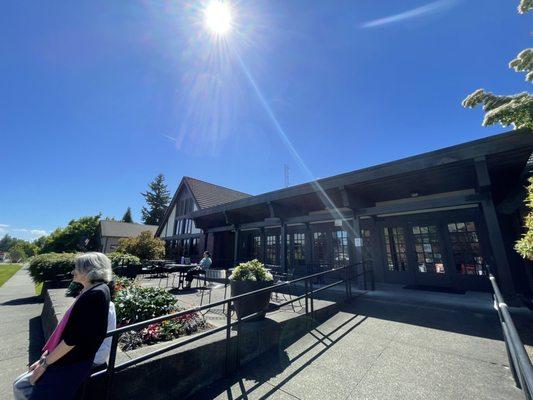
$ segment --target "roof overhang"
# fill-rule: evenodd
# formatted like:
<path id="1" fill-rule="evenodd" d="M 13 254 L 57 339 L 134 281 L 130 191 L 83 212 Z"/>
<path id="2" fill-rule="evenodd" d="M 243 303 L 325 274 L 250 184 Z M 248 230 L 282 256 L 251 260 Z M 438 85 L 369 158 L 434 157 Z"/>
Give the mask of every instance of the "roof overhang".
<path id="1" fill-rule="evenodd" d="M 431 181 L 440 182 L 447 181 L 448 190 L 458 190 L 470 187 L 476 183 L 474 161 L 484 158 L 491 173 L 524 170 L 533 149 L 533 135 L 530 130 L 516 130 L 485 138 L 362 169 L 275 191 L 197 211 L 191 214 L 200 227 L 227 225 L 235 223 L 232 217 L 236 214 L 257 218 L 270 218 L 279 216 L 272 212 L 273 207 L 295 206 L 314 199 L 320 201 L 326 209 L 330 200 L 335 207 L 339 204 L 346 205 L 342 191 L 356 192 L 362 196 L 361 207 L 365 207 L 363 195 L 391 187 L 405 188 L 406 183 L 411 182 L 420 184 L 423 177 L 430 186 Z"/>

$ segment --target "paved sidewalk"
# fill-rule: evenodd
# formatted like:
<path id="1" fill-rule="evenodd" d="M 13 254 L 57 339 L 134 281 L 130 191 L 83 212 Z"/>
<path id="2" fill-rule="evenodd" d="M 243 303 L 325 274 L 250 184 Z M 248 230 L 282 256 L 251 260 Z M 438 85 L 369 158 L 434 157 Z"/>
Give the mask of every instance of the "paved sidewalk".
<path id="1" fill-rule="evenodd" d="M 34 284 L 29 275 L 26 267 L 22 267 L 19 271 L 0 288 L 0 393 L 2 398 L 11 398 L 12 384 L 14 378 L 26 370 L 29 362 L 39 357 L 39 351 L 43 342 L 40 318 L 43 304 L 35 294 Z"/>
<path id="2" fill-rule="evenodd" d="M 359 297 L 333 317 L 293 343 L 280 343 L 279 348 L 257 361 L 245 366 L 229 379 L 221 381 L 196 394 L 193 399 L 333 399 L 347 400 L 352 399 L 474 399 L 495 400 L 524 398 L 515 386 L 509 368 L 498 320 L 495 313 L 481 313 L 476 310 L 462 310 L 387 302 Z"/>

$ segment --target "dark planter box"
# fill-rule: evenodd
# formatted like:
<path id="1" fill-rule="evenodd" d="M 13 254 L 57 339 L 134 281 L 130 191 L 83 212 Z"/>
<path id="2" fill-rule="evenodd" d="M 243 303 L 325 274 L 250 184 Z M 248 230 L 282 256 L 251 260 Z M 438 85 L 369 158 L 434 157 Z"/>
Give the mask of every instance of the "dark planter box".
<path id="1" fill-rule="evenodd" d="M 267 290 L 267 292 L 255 294 L 256 295 L 249 296 L 243 299 L 239 299 L 234 302 L 235 308 L 238 318 L 243 318 L 254 313 L 263 312 L 250 320 L 258 320 L 264 318 L 269 306 L 271 292 Z M 250 281 L 234 281 L 230 281 L 231 295 L 232 297 L 264 288 L 269 287 L 273 285 L 273 281 L 264 282 Z"/>
<path id="2" fill-rule="evenodd" d="M 119 266 L 113 269 L 113 270 L 117 276 L 124 277 L 132 279 L 135 279 L 140 272 L 141 270 L 141 265 L 136 265 L 132 264 L 132 265 L 123 266 Z"/>

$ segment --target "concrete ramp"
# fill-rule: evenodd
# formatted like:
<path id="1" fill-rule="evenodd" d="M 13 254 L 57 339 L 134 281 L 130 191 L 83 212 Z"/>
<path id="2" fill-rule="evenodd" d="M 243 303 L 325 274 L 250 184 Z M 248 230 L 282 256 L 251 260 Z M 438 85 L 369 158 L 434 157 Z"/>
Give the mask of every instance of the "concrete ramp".
<path id="1" fill-rule="evenodd" d="M 521 391 L 516 388 L 510 372 L 496 312 L 480 312 L 477 308 L 473 310 L 411 304 L 361 297 L 341 307 L 341 311 L 294 342 L 280 343 L 279 348 L 258 360 L 243 366 L 238 373 L 195 394 L 191 399 L 372 399 L 499 399 L 523 399 Z"/>

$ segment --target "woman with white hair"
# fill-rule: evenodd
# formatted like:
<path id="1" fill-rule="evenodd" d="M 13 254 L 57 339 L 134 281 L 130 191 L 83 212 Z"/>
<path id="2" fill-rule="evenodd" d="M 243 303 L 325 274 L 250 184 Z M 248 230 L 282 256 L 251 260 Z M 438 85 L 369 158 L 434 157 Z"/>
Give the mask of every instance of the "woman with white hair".
<path id="1" fill-rule="evenodd" d="M 14 384 L 14 391 L 15 399 L 30 399 L 34 400 L 49 399 L 73 399 L 78 389 L 89 376 L 95 355 L 102 343 L 107 332 L 110 294 L 107 284 L 112 278 L 111 261 L 104 254 L 94 252 L 77 256 L 75 260 L 75 267 L 72 272 L 74 281 L 83 285 L 83 289 L 71 307 L 67 311 L 43 348 L 43 354 L 40 359 L 30 366 L 29 371 L 18 378 Z"/>

